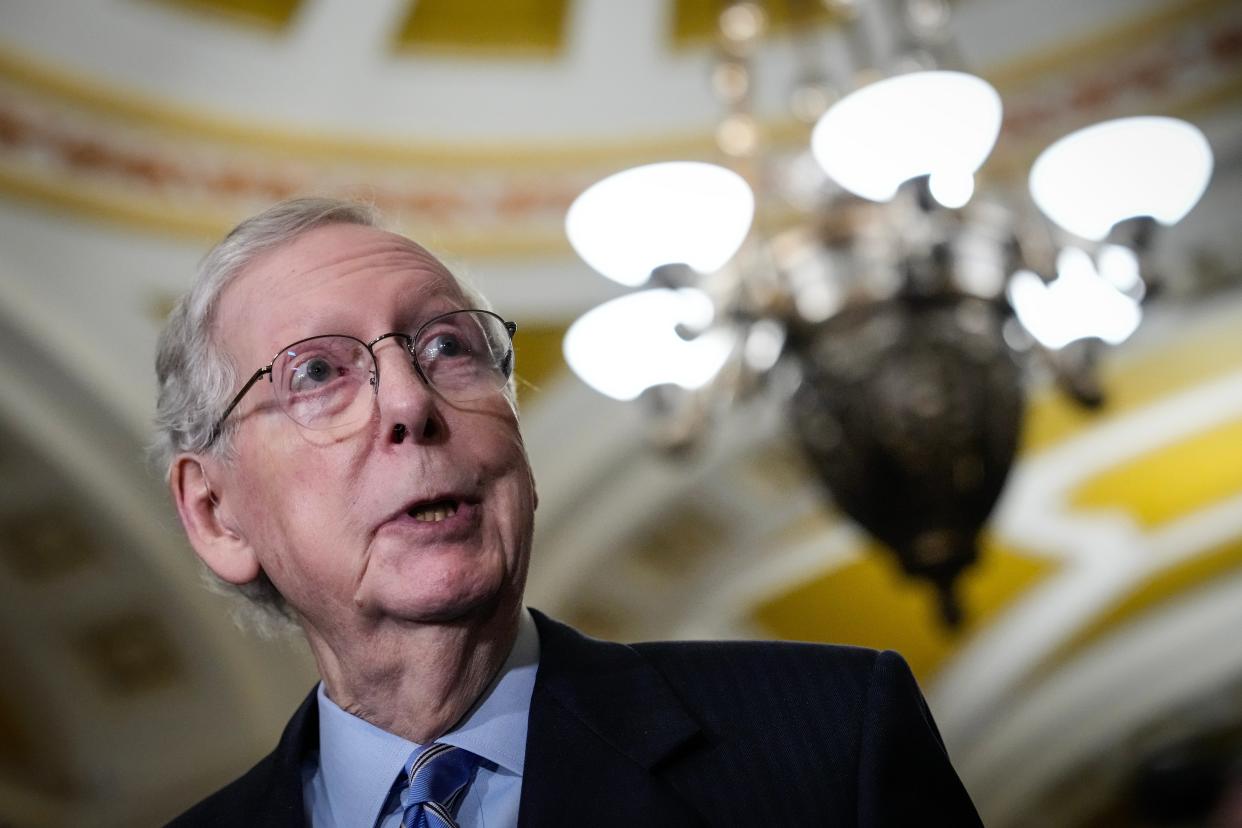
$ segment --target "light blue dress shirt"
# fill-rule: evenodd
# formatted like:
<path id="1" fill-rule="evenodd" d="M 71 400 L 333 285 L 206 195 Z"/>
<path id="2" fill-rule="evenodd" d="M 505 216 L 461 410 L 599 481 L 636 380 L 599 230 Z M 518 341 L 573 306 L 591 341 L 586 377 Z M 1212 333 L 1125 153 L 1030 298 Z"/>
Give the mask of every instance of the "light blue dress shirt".
<path id="1" fill-rule="evenodd" d="M 318 689 L 320 748 L 317 762 L 308 762 L 303 775 L 304 806 L 312 828 L 398 828 L 401 815 L 399 792 L 394 787 L 407 759 L 419 745 L 383 730 L 341 709 L 328 697 L 321 682 Z M 457 813 L 461 828 L 504 828 L 517 825 L 530 703 L 539 659 L 538 632 L 528 612 L 522 611 L 514 647 L 497 676 L 473 708 L 453 730 L 436 740 L 471 751 L 483 759 Z"/>

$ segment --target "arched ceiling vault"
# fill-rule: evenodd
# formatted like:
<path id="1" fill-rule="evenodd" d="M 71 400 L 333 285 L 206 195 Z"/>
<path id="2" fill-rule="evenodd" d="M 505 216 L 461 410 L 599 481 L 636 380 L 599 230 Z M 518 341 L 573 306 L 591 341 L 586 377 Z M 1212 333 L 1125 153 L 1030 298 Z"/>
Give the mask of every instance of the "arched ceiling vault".
<path id="1" fill-rule="evenodd" d="M 1217 156 L 1216 178 L 1203 203 L 1158 249 L 1158 264 L 1174 277 L 1218 285 L 1212 302 L 1172 301 L 1105 367 L 1110 406 L 1090 417 L 1050 393 L 1036 393 L 1015 478 L 987 537 L 988 557 L 964 585 L 969 625 L 955 637 L 929 623 L 931 603 L 822 500 L 785 435 L 780 406 L 766 400 L 732 414 L 700 455 L 669 461 L 646 452 L 640 410 L 602 400 L 565 373 L 559 334 L 580 311 L 617 292 L 570 255 L 560 229 L 565 206 L 586 184 L 625 165 L 670 158 L 715 158 L 712 134 L 721 112 L 709 93 L 711 5 L 707 0 L 432 0 L 353 3 L 346 0 L 112 0 L 69 6 L 9 0 L 0 11 L 0 592 L 0 659 L 17 679 L 0 692 L 0 814 L 46 826 L 89 811 L 100 825 L 152 824 L 258 757 L 311 677 L 305 653 L 238 635 L 220 601 L 203 591 L 158 479 L 143 463 L 155 388 L 150 368 L 158 327 L 209 242 L 240 218 L 285 195 L 317 191 L 373 199 L 397 226 L 439 251 L 517 321 L 524 427 L 541 494 L 531 601 L 593 631 L 620 637 L 771 635 L 902 648 L 923 681 L 951 749 L 991 825 L 1018 825 L 1014 813 L 1060 813 L 1070 825 L 1122 784 L 1106 753 L 1211 694 L 1223 698 L 1242 673 L 1238 658 L 1207 656 L 1195 641 L 1218 641 L 1235 621 L 1241 549 L 1242 296 L 1232 291 L 1242 254 L 1237 218 L 1242 192 L 1242 8 L 1224 0 L 963 0 L 954 4 L 964 59 L 1001 89 L 1007 113 L 1002 139 L 983 176 L 1003 191 L 1018 192 L 1032 157 L 1053 138 L 1085 122 L 1142 111 L 1186 116 L 1205 130 Z M 799 27 L 787 3 L 759 56 L 757 83 L 765 139 L 777 155 L 799 152 L 807 130 L 784 114 L 796 43 L 809 44 L 839 76 L 839 31 L 823 11 Z M 1103 703 L 1147 682 L 1122 714 L 1087 727 Z M 68 762 L 46 753 L 47 734 L 70 745 Z M 167 746 L 170 730 L 195 752 Z"/>

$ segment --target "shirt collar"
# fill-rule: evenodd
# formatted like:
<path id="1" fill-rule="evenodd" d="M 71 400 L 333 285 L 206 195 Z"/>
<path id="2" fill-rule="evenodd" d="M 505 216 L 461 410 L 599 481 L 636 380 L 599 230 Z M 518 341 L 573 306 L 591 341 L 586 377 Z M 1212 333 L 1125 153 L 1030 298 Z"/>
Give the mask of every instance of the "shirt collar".
<path id="1" fill-rule="evenodd" d="M 468 750 L 519 776 L 523 774 L 530 704 L 538 666 L 540 646 L 537 629 L 529 613 L 523 609 L 520 615 L 518 631 L 513 648 L 496 678 L 457 727 L 437 740 Z"/>
<path id="2" fill-rule="evenodd" d="M 320 727 L 319 770 L 334 813 L 379 813 L 407 759 L 420 745 L 381 729 L 339 707 L 327 695 L 321 682 L 317 693 Z M 517 777 L 523 774 L 529 710 L 539 658 L 539 634 L 527 610 L 520 613 L 518 633 L 509 655 L 493 681 L 458 725 L 436 741 L 466 749 Z"/>

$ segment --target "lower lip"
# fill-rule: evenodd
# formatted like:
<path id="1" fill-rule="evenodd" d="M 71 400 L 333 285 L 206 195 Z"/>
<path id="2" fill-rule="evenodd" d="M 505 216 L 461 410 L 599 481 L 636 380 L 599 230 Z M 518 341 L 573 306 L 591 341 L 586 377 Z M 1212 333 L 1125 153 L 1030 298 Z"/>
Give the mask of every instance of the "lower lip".
<path id="1" fill-rule="evenodd" d="M 450 541 L 456 539 L 462 539 L 473 534 L 477 527 L 481 514 L 480 503 L 458 503 L 456 511 L 442 520 L 436 521 L 419 520 L 405 513 L 385 523 L 381 528 L 380 532 L 398 532 L 415 535 L 427 540 Z"/>

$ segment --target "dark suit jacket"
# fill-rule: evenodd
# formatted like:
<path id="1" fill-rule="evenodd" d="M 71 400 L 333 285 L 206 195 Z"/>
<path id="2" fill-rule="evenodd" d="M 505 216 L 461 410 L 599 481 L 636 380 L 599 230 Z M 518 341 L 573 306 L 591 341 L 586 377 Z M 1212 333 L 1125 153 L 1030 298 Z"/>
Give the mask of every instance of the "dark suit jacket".
<path id="1" fill-rule="evenodd" d="M 542 649 L 531 705 L 520 809 L 521 826 L 767 826 L 977 826 L 981 823 L 950 762 L 918 687 L 901 656 L 856 648 L 772 642 L 688 642 L 627 645 L 593 640 L 535 611 Z M 174 821 L 171 826 L 249 826 L 301 828 L 306 825 L 302 797 L 302 766 L 318 745 L 317 703 L 313 691 L 290 721 L 276 749 L 248 773 Z"/>

